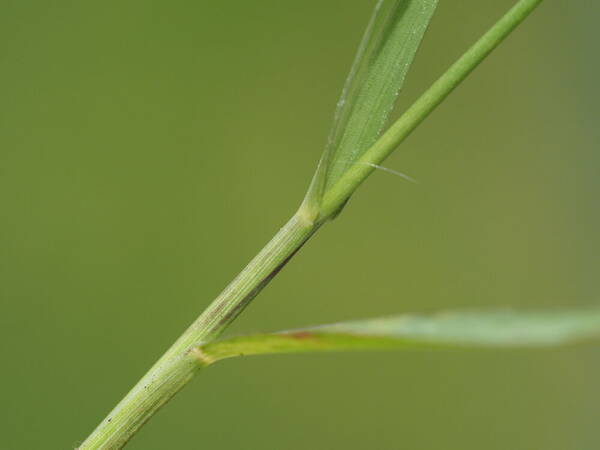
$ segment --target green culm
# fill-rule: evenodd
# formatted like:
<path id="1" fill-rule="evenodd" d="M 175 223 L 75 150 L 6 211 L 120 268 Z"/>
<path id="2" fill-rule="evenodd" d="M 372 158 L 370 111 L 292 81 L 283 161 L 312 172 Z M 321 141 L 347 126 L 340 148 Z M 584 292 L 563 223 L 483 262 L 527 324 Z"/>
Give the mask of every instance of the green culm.
<path id="1" fill-rule="evenodd" d="M 506 311 L 464 311 L 444 312 L 429 316 L 407 315 L 342 323 L 296 330 L 220 339 L 220 335 L 319 228 L 338 216 L 356 189 L 401 143 L 468 75 L 498 45 L 540 4 L 542 0 L 520 0 L 469 49 L 385 131 L 386 123 L 437 5 L 437 0 L 378 0 L 338 105 L 329 139 L 307 193 L 298 210 L 273 238 L 223 291 L 98 426 L 79 449 L 121 449 L 153 414 L 179 391 L 201 369 L 219 360 L 240 355 L 324 351 L 420 349 L 425 348 L 481 348 L 544 347 L 576 343 L 600 338 L 600 309 L 528 312 Z"/>

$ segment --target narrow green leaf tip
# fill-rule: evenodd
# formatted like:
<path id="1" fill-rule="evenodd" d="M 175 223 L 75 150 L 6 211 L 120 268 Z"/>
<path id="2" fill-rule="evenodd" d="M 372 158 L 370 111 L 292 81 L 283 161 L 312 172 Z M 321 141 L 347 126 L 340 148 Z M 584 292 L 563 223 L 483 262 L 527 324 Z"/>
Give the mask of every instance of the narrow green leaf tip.
<path id="1" fill-rule="evenodd" d="M 413 348 L 496 348 L 549 347 L 591 340 L 600 340 L 600 309 L 542 312 L 489 311 L 485 312 L 447 312 L 430 316 L 418 315 L 406 315 L 348 322 L 275 333 L 236 337 L 212 342 L 200 347 L 213 361 L 236 356 L 263 354 L 332 351 L 408 349 Z"/>

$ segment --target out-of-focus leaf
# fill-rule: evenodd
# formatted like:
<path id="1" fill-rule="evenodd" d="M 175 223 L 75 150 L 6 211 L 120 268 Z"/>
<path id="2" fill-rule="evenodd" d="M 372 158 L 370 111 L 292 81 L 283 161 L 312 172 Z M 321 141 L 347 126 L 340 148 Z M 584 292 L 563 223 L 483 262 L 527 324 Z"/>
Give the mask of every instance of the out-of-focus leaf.
<path id="1" fill-rule="evenodd" d="M 333 125 L 326 148 L 304 203 L 313 209 L 317 208 L 324 192 L 334 184 L 343 174 L 380 136 L 425 32 L 437 5 L 437 0 L 379 0 L 368 26 L 349 75 L 336 111 Z"/>
<path id="2" fill-rule="evenodd" d="M 600 309 L 571 311 L 529 312 L 496 311 L 486 312 L 449 312 L 430 316 L 408 315 L 355 321 L 282 332 L 236 337 L 212 342 L 198 348 L 210 362 L 235 356 L 259 354 L 334 351 L 426 348 L 489 348 L 544 347 L 555 346 L 600 338 Z"/>

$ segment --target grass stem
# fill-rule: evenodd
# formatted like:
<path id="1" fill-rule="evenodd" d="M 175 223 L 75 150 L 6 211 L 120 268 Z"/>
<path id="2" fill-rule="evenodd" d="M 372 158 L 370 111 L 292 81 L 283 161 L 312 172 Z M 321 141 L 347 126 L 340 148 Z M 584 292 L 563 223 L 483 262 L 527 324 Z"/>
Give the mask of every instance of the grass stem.
<path id="1" fill-rule="evenodd" d="M 197 346 L 215 339 L 236 317 L 302 246 L 316 229 L 315 225 L 302 214 L 296 214 L 288 222 L 211 304 L 203 313 L 183 334 L 103 421 L 82 445 L 78 449 L 118 449 L 124 446 L 142 425 L 164 404 L 187 383 L 197 370 L 205 366 L 208 362 L 195 350 Z"/>
<path id="2" fill-rule="evenodd" d="M 414 103 L 390 128 L 325 194 L 321 203 L 318 223 L 313 222 L 314 211 L 301 208 L 290 220 L 187 330 L 126 396 L 79 448 L 84 449 L 118 449 L 124 446 L 146 421 L 187 383 L 197 371 L 209 362 L 195 349 L 203 344 L 215 339 L 240 313 L 305 243 L 321 224 L 333 216 L 374 169 L 374 165 L 380 164 L 449 94 L 542 0 L 521 0 L 503 17 Z"/>

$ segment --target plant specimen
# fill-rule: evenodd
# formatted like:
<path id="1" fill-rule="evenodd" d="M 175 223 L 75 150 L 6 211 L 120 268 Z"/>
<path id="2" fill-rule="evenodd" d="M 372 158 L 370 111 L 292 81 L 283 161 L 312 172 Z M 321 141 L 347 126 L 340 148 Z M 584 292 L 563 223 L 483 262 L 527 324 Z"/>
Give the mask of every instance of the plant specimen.
<path id="1" fill-rule="evenodd" d="M 597 309 L 532 313 L 501 312 L 453 312 L 429 316 L 409 315 L 366 320 L 274 333 L 219 339 L 222 333 L 253 299 L 317 231 L 340 214 L 357 188 L 398 146 L 504 38 L 540 4 L 542 0 L 520 0 L 461 57 L 393 124 L 383 133 L 389 115 L 436 7 L 438 0 L 378 0 L 338 105 L 331 134 L 307 193 L 298 210 L 270 241 L 185 332 L 115 408 L 79 448 L 84 449 L 120 449 L 157 410 L 178 392 L 199 370 L 219 360 L 243 354 L 342 350 L 395 349 L 410 347 L 480 347 L 545 346 L 575 342 L 600 337 L 600 313 Z"/>

